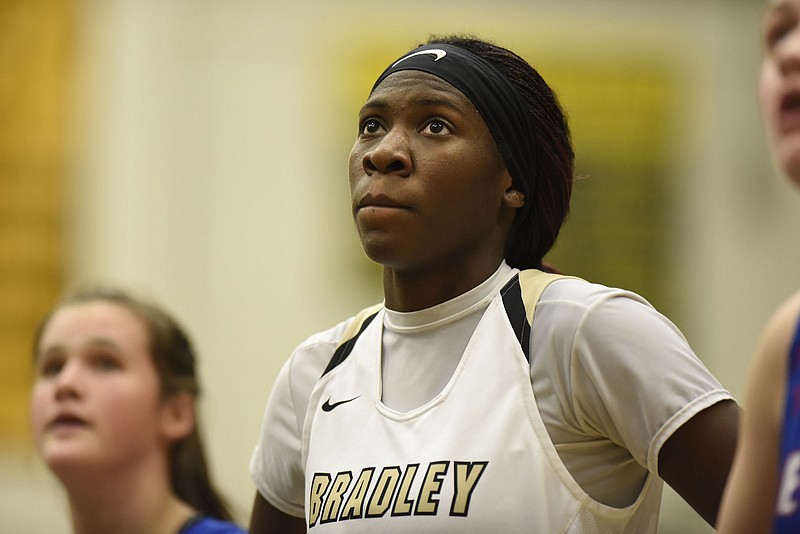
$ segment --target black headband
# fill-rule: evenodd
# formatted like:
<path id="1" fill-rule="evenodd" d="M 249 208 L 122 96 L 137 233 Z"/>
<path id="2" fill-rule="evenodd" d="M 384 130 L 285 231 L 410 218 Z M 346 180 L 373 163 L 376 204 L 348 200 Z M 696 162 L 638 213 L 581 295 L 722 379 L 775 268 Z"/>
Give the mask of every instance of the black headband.
<path id="1" fill-rule="evenodd" d="M 530 207 L 534 180 L 536 175 L 532 145 L 534 141 L 534 126 L 527 103 L 509 79 L 493 64 L 479 56 L 461 47 L 442 43 L 435 43 L 422 46 L 405 55 L 388 67 L 379 77 L 373 86 L 372 91 L 388 76 L 401 70 L 417 70 L 434 75 L 449 83 L 465 95 L 473 104 L 484 120 L 491 133 L 516 186 L 525 196 L 526 200 L 523 211 Z"/>

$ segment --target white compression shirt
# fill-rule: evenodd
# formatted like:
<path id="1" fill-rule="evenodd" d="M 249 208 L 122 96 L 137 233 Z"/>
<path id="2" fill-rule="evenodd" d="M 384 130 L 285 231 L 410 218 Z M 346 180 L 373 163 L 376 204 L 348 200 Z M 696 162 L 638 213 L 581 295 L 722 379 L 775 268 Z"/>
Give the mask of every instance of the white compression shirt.
<path id="1" fill-rule="evenodd" d="M 581 487 L 598 502 L 622 508 L 636 500 L 648 471 L 657 473 L 659 449 L 674 431 L 698 412 L 730 396 L 700 362 L 676 327 L 637 294 L 569 278 L 550 283 L 538 302 L 531 335 L 531 382 L 542 418 L 563 463 Z M 384 325 L 382 372 L 382 400 L 388 407 L 401 412 L 423 405 L 438 394 L 450 378 L 473 331 L 493 296 L 517 271 L 503 264 L 491 278 L 462 296 L 429 309 L 408 313 L 386 311 Z M 260 440 L 251 460 L 251 474 L 262 495 L 282 495 L 281 500 L 298 504 L 302 510 L 304 481 L 300 461 L 300 435 L 311 390 L 330 359 L 346 327 L 347 322 L 313 336 L 300 345 L 281 372 L 270 399 Z"/>

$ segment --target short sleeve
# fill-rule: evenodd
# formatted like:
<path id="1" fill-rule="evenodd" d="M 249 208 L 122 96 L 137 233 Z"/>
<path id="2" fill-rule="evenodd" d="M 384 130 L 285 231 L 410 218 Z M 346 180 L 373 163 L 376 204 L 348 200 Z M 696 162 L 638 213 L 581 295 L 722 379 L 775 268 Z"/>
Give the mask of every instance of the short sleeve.
<path id="1" fill-rule="evenodd" d="M 274 506 L 285 513 L 298 517 L 303 517 L 303 494 L 304 478 L 301 463 L 301 433 L 298 428 L 300 421 L 292 399 L 290 382 L 292 360 L 288 360 L 282 367 L 270 395 L 263 418 L 260 438 L 252 454 L 249 466 L 251 477 L 262 496 Z"/>
<path id="2" fill-rule="evenodd" d="M 654 473 L 658 473 L 658 454 L 662 445 L 674 431 L 700 411 L 730 396 L 694 353 L 677 327 L 640 297 L 630 293 L 611 291 L 588 307 L 576 331 L 570 371 L 576 417 L 584 428 L 595 430 L 629 451 L 638 463 Z"/>
<path id="3" fill-rule="evenodd" d="M 627 456 L 649 472 L 658 473 L 658 454 L 662 445 L 679 427 L 705 408 L 731 397 L 695 354 L 678 328 L 644 299 L 634 293 L 576 279 L 553 282 L 543 294 L 537 306 L 532 336 L 532 380 L 542 416 L 554 442 L 560 450 L 580 450 L 584 457 L 590 449 L 609 471 L 613 462 L 624 467 Z M 597 466 L 582 466 L 583 470 L 592 472 Z M 583 465 L 570 459 L 567 465 Z"/>
<path id="4" fill-rule="evenodd" d="M 314 335 L 299 346 L 283 366 L 277 377 L 269 397 L 262 421 L 260 436 L 251 456 L 249 467 L 251 478 L 260 494 L 271 504 L 283 512 L 296 517 L 304 517 L 304 492 L 305 476 L 302 461 L 302 436 L 304 420 L 312 390 L 333 354 L 346 325 L 346 321 L 327 331 Z"/>

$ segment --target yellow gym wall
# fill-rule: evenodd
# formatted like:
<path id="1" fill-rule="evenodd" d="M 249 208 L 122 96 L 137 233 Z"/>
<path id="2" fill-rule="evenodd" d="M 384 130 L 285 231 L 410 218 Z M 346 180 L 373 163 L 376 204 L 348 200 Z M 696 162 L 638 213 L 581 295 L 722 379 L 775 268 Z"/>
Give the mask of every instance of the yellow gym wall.
<path id="1" fill-rule="evenodd" d="M 73 67 L 74 5 L 68 0 L 0 1 L 0 146 L 0 370 L 0 440 L 19 444 L 28 440 L 27 401 L 33 369 L 32 338 L 36 325 L 57 297 L 64 279 L 65 253 L 64 196 L 68 165 L 68 115 Z"/>

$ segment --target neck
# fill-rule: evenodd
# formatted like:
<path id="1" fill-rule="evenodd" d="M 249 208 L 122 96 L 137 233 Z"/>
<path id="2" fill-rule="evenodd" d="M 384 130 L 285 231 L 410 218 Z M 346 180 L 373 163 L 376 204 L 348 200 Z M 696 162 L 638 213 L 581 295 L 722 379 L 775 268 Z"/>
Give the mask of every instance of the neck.
<path id="1" fill-rule="evenodd" d="M 389 267 L 384 267 L 384 294 L 386 307 L 392 310 L 403 312 L 415 311 L 428 308 L 450 300 L 474 288 L 489 278 L 499 267 L 503 259 L 495 262 L 483 262 L 479 264 L 454 266 L 450 265 L 443 269 L 433 270 L 429 269 L 422 272 L 413 272 L 396 270 Z"/>
<path id="2" fill-rule="evenodd" d="M 177 534 L 182 524 L 194 514 L 193 510 L 173 493 L 165 466 L 139 466 L 122 469 L 91 470 L 91 475 L 85 469 L 71 477 L 61 477 L 68 493 L 73 526 L 75 534 L 97 534 L 113 532 L 117 534 Z"/>

